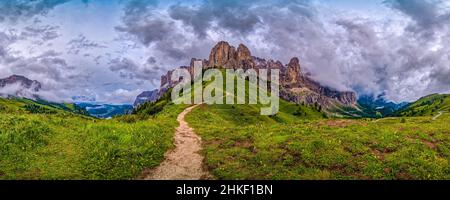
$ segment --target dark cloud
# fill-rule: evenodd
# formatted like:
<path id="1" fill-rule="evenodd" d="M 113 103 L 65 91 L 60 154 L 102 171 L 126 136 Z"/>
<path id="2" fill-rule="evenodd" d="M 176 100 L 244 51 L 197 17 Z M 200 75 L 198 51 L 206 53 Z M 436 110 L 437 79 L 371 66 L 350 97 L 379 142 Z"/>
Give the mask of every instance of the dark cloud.
<path id="1" fill-rule="evenodd" d="M 161 29 L 157 26 L 163 26 L 162 30 L 168 30 L 167 27 L 163 21 L 158 19 L 154 19 L 152 12 L 156 7 L 159 1 L 153 0 L 149 0 L 145 1 L 139 0 L 132 0 L 130 1 L 121 1 L 125 4 L 124 9 L 124 14 L 122 18 L 123 24 L 124 25 L 116 27 L 116 30 L 123 32 L 129 32 L 136 35 L 143 43 L 147 45 L 152 42 L 155 38 L 162 39 L 161 33 L 152 30 L 152 28 Z M 144 34 L 147 31 L 151 31 L 148 36 Z"/>
<path id="2" fill-rule="evenodd" d="M 415 22 L 408 26 L 408 30 L 421 36 L 429 38 L 435 36 L 437 30 L 441 29 L 446 26 L 449 26 L 450 18 L 450 11 L 442 6 L 444 1 L 440 0 L 389 0 L 385 1 L 385 5 L 386 4 L 394 9 L 398 10 L 411 18 Z"/>
<path id="3" fill-rule="evenodd" d="M 155 64 L 157 62 L 155 57 L 150 57 L 147 59 L 147 63 L 150 64 Z"/>
<path id="4" fill-rule="evenodd" d="M 118 71 L 134 71 L 138 69 L 138 65 L 131 60 L 127 58 L 120 59 L 116 58 L 118 59 L 111 60 L 110 65 L 110 70 L 117 72 Z"/>
<path id="5" fill-rule="evenodd" d="M 187 43 L 191 43 L 195 41 L 189 41 L 182 32 L 179 32 L 178 27 L 176 27 L 174 21 L 167 19 L 167 17 L 155 14 L 156 5 L 158 5 L 158 1 L 131 1 L 126 4 L 124 10 L 124 15 L 122 19 L 123 24 L 114 28 L 118 31 L 130 35 L 136 39 L 142 44 L 146 46 L 153 46 L 159 51 L 163 53 L 163 55 L 173 59 L 185 59 L 189 57 L 189 48 L 184 47 Z"/>
<path id="6" fill-rule="evenodd" d="M 150 58 L 148 63 L 143 64 L 139 64 L 128 58 L 117 58 L 112 60 L 111 60 L 109 64 L 109 68 L 111 71 L 119 73 L 120 77 L 126 79 L 146 81 L 150 81 L 152 82 L 159 81 L 159 77 L 160 71 L 158 71 L 159 69 L 154 67 L 156 62 L 157 61 L 153 62 Z"/>
<path id="7" fill-rule="evenodd" d="M 5 65 L 15 61 L 16 59 L 15 57 L 10 55 L 10 51 L 9 46 L 13 43 L 18 40 L 18 37 L 15 35 L 4 33 L 5 32 L 0 32 L 0 64 Z"/>
<path id="8" fill-rule="evenodd" d="M 0 32 L 0 77 L 6 77 L 15 74 L 24 75 L 33 80 L 37 80 L 43 84 L 42 91 L 38 94 L 42 97 L 54 101 L 65 101 L 64 97 L 70 96 L 71 86 L 78 84 L 76 83 L 84 82 L 83 77 L 73 66 L 68 65 L 67 61 L 63 58 L 61 53 L 53 50 L 49 51 L 45 51 L 36 56 L 25 57 L 16 55 L 18 52 L 12 51 L 10 47 L 15 42 L 18 37 L 13 36 Z"/>
<path id="9" fill-rule="evenodd" d="M 56 56 L 60 54 L 52 51 L 48 51 L 50 52 L 45 52 L 38 56 L 27 58 L 22 57 L 18 57 L 15 62 L 9 64 L 9 67 L 14 74 L 29 74 L 37 76 L 41 75 L 49 80 L 56 82 L 62 82 L 66 80 L 64 75 L 69 73 L 70 69 L 65 59 Z"/>
<path id="10" fill-rule="evenodd" d="M 146 45 L 150 45 L 151 43 L 165 40 L 171 36 L 167 34 L 173 30 L 173 23 L 166 21 L 162 19 L 152 19 L 150 20 L 146 20 L 142 23 L 133 23 L 127 24 L 126 26 L 116 27 L 117 31 L 125 32 L 129 33 L 137 37 L 142 43 Z"/>
<path id="11" fill-rule="evenodd" d="M 393 100 L 410 100 L 434 91 L 443 91 L 448 75 L 448 58 L 441 55 L 448 55 L 448 47 L 432 50 L 438 44 L 443 44 L 442 40 L 448 38 L 449 10 L 443 10 L 443 1 L 391 0 L 383 2 L 391 9 L 384 12 L 391 12 L 387 19 L 396 22 L 402 22 L 405 26 L 386 23 L 366 16 L 353 16 L 327 9 L 327 13 L 310 1 L 212 1 L 206 0 L 196 4 L 176 4 L 168 7 L 169 18 L 153 15 L 149 9 L 133 16 L 133 23 L 127 23 L 128 16 L 124 18 L 124 25 L 119 30 L 134 36 L 142 43 L 174 59 L 187 59 L 194 56 L 191 52 L 201 51 L 201 55 L 207 55 L 212 45 L 220 40 L 227 40 L 233 43 L 246 43 L 257 56 L 278 59 L 287 62 L 291 57 L 300 56 L 303 69 L 311 73 L 314 78 L 326 85 L 342 90 L 350 90 L 377 95 L 382 94 Z M 407 21 L 395 14 L 408 15 L 412 21 Z M 405 28 L 402 35 L 392 30 Z M 182 22 L 182 27 L 174 26 L 174 21 Z M 196 37 L 186 36 L 185 32 L 194 33 Z"/>
<path id="12" fill-rule="evenodd" d="M 212 22 L 217 22 L 217 26 L 230 30 L 234 33 L 240 34 L 244 34 L 252 32 L 257 24 L 261 22 L 260 18 L 256 12 L 252 11 L 252 6 L 254 2 L 232 0 L 226 1 L 219 1 L 207 0 L 200 7 L 176 5 L 170 7 L 169 11 L 171 18 L 182 21 L 185 24 L 192 27 L 195 32 L 200 38 L 204 38 L 206 35 L 206 31 L 210 29 L 212 25 Z"/>

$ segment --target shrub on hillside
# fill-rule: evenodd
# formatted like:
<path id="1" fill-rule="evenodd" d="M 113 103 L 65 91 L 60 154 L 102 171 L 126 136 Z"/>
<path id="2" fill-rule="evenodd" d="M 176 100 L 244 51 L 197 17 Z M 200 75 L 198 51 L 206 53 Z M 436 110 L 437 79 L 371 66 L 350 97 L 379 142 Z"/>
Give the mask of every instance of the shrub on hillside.
<path id="1" fill-rule="evenodd" d="M 37 105 L 33 104 L 27 104 L 26 106 L 25 104 L 25 109 L 29 112 L 33 114 L 55 114 L 58 113 L 54 110 L 49 109 L 42 106 Z"/>

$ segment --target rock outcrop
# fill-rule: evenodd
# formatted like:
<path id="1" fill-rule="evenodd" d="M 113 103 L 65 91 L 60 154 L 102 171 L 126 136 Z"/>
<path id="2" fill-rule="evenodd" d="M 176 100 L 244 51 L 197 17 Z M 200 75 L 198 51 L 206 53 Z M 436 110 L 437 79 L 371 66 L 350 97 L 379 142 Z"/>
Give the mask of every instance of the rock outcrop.
<path id="1" fill-rule="evenodd" d="M 237 49 L 226 42 L 222 41 L 212 48 L 209 59 L 208 64 L 208 68 L 220 68 L 235 69 L 240 68 L 247 69 L 254 68 L 255 65 L 253 59 L 249 50 L 244 44 L 240 44 Z"/>
<path id="2" fill-rule="evenodd" d="M 134 107 L 138 107 L 138 106 L 143 104 L 147 102 L 154 102 L 158 100 L 159 98 L 159 90 L 155 89 L 157 90 L 147 91 L 145 91 L 138 95 L 133 105 Z"/>
<path id="3" fill-rule="evenodd" d="M 203 69 L 214 68 L 237 69 L 253 69 L 257 70 L 264 69 L 280 69 L 280 97 L 285 100 L 301 104 L 302 103 L 312 105 L 319 105 L 324 108 L 331 108 L 335 106 L 355 106 L 357 103 L 357 98 L 355 92 L 345 91 L 340 91 L 324 86 L 317 82 L 311 79 L 309 75 L 302 72 L 299 58 L 293 57 L 287 65 L 283 65 L 282 62 L 270 59 L 268 60 L 253 56 L 248 48 L 244 45 L 240 44 L 237 49 L 225 41 L 221 41 L 212 48 L 210 53 L 209 60 L 193 58 L 188 66 L 182 66 L 179 68 L 185 68 L 193 75 L 193 66 L 195 61 L 203 61 Z M 164 91 L 178 83 L 179 82 L 170 80 L 173 70 L 171 70 L 161 77 L 160 93 Z"/>
<path id="4" fill-rule="evenodd" d="M 302 81 L 303 76 L 301 72 L 300 63 L 298 58 L 297 57 L 293 57 L 295 58 L 292 58 L 287 66 L 285 72 L 284 77 L 281 81 L 283 82 L 281 84 L 284 86 L 301 86 L 304 81 L 303 79 Z"/>

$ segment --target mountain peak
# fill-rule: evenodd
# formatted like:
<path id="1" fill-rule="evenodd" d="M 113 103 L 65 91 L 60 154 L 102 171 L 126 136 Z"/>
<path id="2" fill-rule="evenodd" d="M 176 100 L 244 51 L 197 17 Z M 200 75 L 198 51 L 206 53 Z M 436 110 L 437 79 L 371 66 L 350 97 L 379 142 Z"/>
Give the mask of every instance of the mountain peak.
<path id="1" fill-rule="evenodd" d="M 301 81 L 302 76 L 301 72 L 299 59 L 297 57 L 293 57 L 295 58 L 292 58 L 287 66 L 286 77 L 285 84 L 290 85 L 294 84 L 295 85 L 299 84 Z"/>
<path id="2" fill-rule="evenodd" d="M 251 55 L 250 50 L 249 51 L 248 47 L 241 43 L 241 45 L 240 43 L 237 49 L 238 52 L 247 53 L 250 55 Z"/>
<path id="3" fill-rule="evenodd" d="M 27 79 L 25 76 L 13 74 L 14 75 L 12 75 L 5 79 Z"/>
<path id="4" fill-rule="evenodd" d="M 237 49 L 229 44 L 229 43 L 224 41 L 220 41 L 212 48 L 210 54 L 208 67 L 213 68 L 213 67 L 232 68 L 243 68 L 245 69 L 254 68 L 255 66 L 250 50 L 243 44 L 239 44 Z"/>
<path id="5" fill-rule="evenodd" d="M 35 80 L 31 80 L 21 75 L 15 75 L 15 74 L 3 79 L 0 79 L 0 88 L 3 88 L 10 85 L 17 84 L 21 84 L 19 85 L 26 89 L 30 89 L 36 92 L 40 90 L 41 88 L 41 83 Z"/>
<path id="6" fill-rule="evenodd" d="M 220 41 L 212 48 L 210 53 L 209 60 L 209 67 L 224 67 L 226 68 L 231 67 L 236 63 L 234 58 L 235 54 L 236 51 L 234 47 L 229 44 L 229 43 L 224 41 Z"/>
<path id="7" fill-rule="evenodd" d="M 24 76 L 18 75 L 13 75 L 3 79 L 0 79 L 0 96 L 6 97 L 15 96 L 13 97 L 18 97 L 33 98 L 33 99 L 37 98 L 36 92 L 37 92 L 41 89 L 41 85 L 42 84 L 37 81 L 28 79 Z"/>
<path id="8" fill-rule="evenodd" d="M 288 65 L 291 66 L 296 66 L 300 67 L 300 62 L 298 57 L 295 57 L 291 58 L 291 59 Z"/>

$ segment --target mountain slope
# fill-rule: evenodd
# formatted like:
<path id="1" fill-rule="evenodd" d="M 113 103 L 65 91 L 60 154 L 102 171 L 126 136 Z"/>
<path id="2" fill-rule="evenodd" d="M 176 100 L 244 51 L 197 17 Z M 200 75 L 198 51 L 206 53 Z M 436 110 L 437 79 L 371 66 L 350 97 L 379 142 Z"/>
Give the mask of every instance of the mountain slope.
<path id="1" fill-rule="evenodd" d="M 155 102 L 159 97 L 159 91 L 157 90 L 154 90 L 150 91 L 145 91 L 140 94 L 136 97 L 136 99 L 133 105 L 135 107 L 137 107 L 142 104 L 146 102 Z"/>
<path id="2" fill-rule="evenodd" d="M 247 104 L 234 105 L 222 104 L 209 105 L 208 108 L 214 109 L 222 114 L 224 122 L 228 121 L 232 121 L 235 123 L 243 123 L 245 124 L 262 122 L 279 123 L 284 123 L 291 122 L 302 119 L 315 119 L 327 117 L 326 113 L 322 109 L 319 104 L 313 105 L 308 105 L 304 103 L 298 104 L 280 99 L 279 104 L 279 112 L 276 114 L 271 116 L 261 115 L 259 110 L 263 107 L 267 107 L 267 105 L 263 105 L 259 102 L 256 104 L 248 104 L 249 95 L 249 91 L 245 90 L 245 97 Z M 162 96 L 159 100 L 145 103 L 135 108 L 132 114 L 147 114 L 154 115 L 162 111 L 165 107 L 173 105 L 171 97 L 172 88 L 169 88 Z M 234 94 L 229 94 L 217 88 L 217 92 L 223 92 L 224 103 L 226 96 L 233 95 Z M 202 86 L 204 89 L 210 82 L 203 81 Z M 225 80 L 226 76 L 225 70 L 221 70 Z M 249 81 L 245 80 L 247 89 L 249 86 Z M 192 89 L 190 98 L 193 99 L 193 93 L 194 89 Z M 235 90 L 234 97 L 236 101 L 237 91 Z"/>
<path id="3" fill-rule="evenodd" d="M 441 111 L 446 112 L 450 112 L 450 94 L 433 94 L 421 98 L 415 102 L 408 105 L 402 109 L 396 112 L 395 115 L 400 116 L 426 116 L 435 115 L 439 113 Z"/>
<path id="4" fill-rule="evenodd" d="M 324 86 L 314 80 L 307 74 L 302 71 L 299 59 L 294 56 L 287 65 L 283 65 L 280 61 L 268 60 L 252 56 L 250 51 L 245 45 L 241 44 L 236 48 L 232 46 L 227 42 L 221 41 L 212 48 L 210 53 L 209 60 L 192 58 L 189 66 L 184 66 L 178 67 L 186 69 L 193 75 L 194 61 L 202 61 L 203 65 L 203 69 L 217 68 L 222 69 L 242 69 L 246 70 L 251 69 L 258 71 L 262 69 L 268 69 L 266 70 L 277 69 L 280 71 L 280 97 L 285 100 L 299 104 L 303 104 L 311 106 L 319 106 L 325 110 L 330 110 L 337 107 L 356 107 L 356 94 L 353 92 L 343 91 L 338 91 L 329 87 Z M 177 83 L 172 81 L 171 77 L 173 69 L 161 77 L 161 81 L 159 94 L 168 88 L 174 87 Z"/>
<path id="5" fill-rule="evenodd" d="M 435 120 L 428 117 L 400 118 L 387 118 L 380 121 L 371 119 L 348 119 L 324 118 L 314 114 L 320 114 L 316 109 L 308 110 L 313 112 L 302 117 L 295 114 L 296 107 L 305 108 L 289 102 L 281 101 L 279 114 L 272 116 L 259 116 L 259 107 L 252 105 L 202 105 L 187 115 L 187 121 L 202 139 L 204 148 L 205 164 L 211 172 L 217 179 L 234 180 L 253 180 L 332 179 L 366 179 L 370 180 L 413 179 L 450 179 L 448 159 L 450 155 L 449 137 L 448 132 L 450 128 L 448 122 L 450 115 L 446 114 Z"/>
<path id="6" fill-rule="evenodd" d="M 11 97 L 13 98 L 0 98 L 0 113 L 11 114 L 23 114 L 27 113 L 38 114 L 65 114 L 72 113 L 70 114 L 88 115 L 88 113 L 82 108 L 74 104 L 68 103 L 57 103 L 49 102 L 42 100 L 33 100 L 21 98 L 17 98 Z"/>
<path id="7" fill-rule="evenodd" d="M 362 115 L 365 117 L 377 117 L 377 113 L 378 114 L 383 117 L 391 116 L 395 114 L 394 113 L 408 105 L 408 103 L 399 103 L 389 102 L 380 96 L 376 98 L 370 95 L 363 95 L 358 98 L 358 106 L 364 114 Z"/>
<path id="8" fill-rule="evenodd" d="M 172 137 L 177 125 L 176 116 L 185 108 L 181 106 L 175 106 L 168 107 L 152 118 L 146 117 L 138 117 L 129 115 L 108 120 L 103 120 L 71 113 L 61 108 L 51 105 L 46 105 L 32 100 L 15 98 L 11 99 L 0 98 L 0 180 L 23 180 L 38 179 L 51 180 L 84 179 L 88 180 L 97 179 L 105 180 L 110 179 L 119 179 L 123 180 L 135 178 L 145 168 L 151 168 L 156 166 L 164 159 L 164 153 L 172 147 Z M 67 109 L 76 108 L 71 104 L 63 104 Z"/>
<path id="9" fill-rule="evenodd" d="M 187 116 L 187 121 L 202 139 L 206 166 L 217 179 L 234 180 L 273 180 L 338 179 L 377 180 L 408 179 L 450 179 L 449 165 L 450 151 L 449 123 L 450 115 L 444 114 L 435 121 L 429 117 L 418 117 L 402 119 L 398 118 L 388 118 L 379 121 L 364 119 L 298 119 L 293 122 L 277 123 L 273 121 L 254 118 L 254 111 L 245 109 L 246 105 L 237 105 L 235 109 L 221 109 L 216 106 L 202 105 Z"/>

